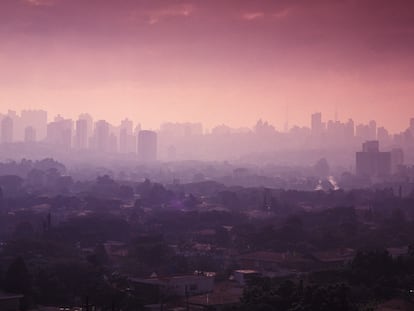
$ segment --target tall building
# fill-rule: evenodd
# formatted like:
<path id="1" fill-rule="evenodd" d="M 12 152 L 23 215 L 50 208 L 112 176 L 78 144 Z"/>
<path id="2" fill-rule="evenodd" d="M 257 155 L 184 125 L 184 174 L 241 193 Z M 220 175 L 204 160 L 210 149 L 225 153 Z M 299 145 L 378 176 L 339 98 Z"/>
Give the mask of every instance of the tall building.
<path id="1" fill-rule="evenodd" d="M 110 135 L 110 127 L 109 123 L 104 120 L 100 120 L 95 123 L 94 142 L 95 140 L 95 149 L 100 152 L 107 152 L 109 151 L 110 143 L 109 139 Z"/>
<path id="2" fill-rule="evenodd" d="M 85 119 L 78 119 L 76 122 L 75 147 L 81 150 L 87 149 L 88 145 L 88 121 Z"/>
<path id="3" fill-rule="evenodd" d="M 35 142 L 36 140 L 36 134 L 37 136 L 36 129 L 32 126 L 27 126 L 25 129 L 25 134 L 24 141 L 27 143 Z"/>
<path id="4" fill-rule="evenodd" d="M 152 131 L 145 130 L 141 130 L 139 133 L 138 138 L 138 156 L 140 160 L 148 162 L 155 161 L 157 158 L 157 136 L 156 132 Z"/>
<path id="5" fill-rule="evenodd" d="M 66 150 L 70 149 L 72 146 L 72 141 L 73 121 L 70 119 L 65 119 L 59 115 L 55 119 L 55 121 L 48 124 L 47 127 L 46 141 L 51 144 L 61 147 Z"/>
<path id="6" fill-rule="evenodd" d="M 322 134 L 323 128 L 322 118 L 322 114 L 319 112 L 320 113 L 315 113 L 311 115 L 311 128 L 312 136 L 319 136 Z"/>
<path id="7" fill-rule="evenodd" d="M 349 139 L 352 139 L 355 135 L 355 130 L 354 121 L 351 119 L 349 119 L 345 126 L 345 137 Z"/>
<path id="8" fill-rule="evenodd" d="M 81 120 L 86 120 L 87 124 L 87 133 L 88 141 L 93 137 L 94 131 L 94 126 L 93 119 L 91 115 L 87 113 L 83 113 L 79 115 L 78 119 Z M 88 143 L 89 145 L 89 142 Z"/>
<path id="9" fill-rule="evenodd" d="M 3 118 L 1 122 L 1 142 L 4 143 L 9 143 L 13 142 L 13 120 L 11 117 L 7 116 Z"/>
<path id="10" fill-rule="evenodd" d="M 414 136 L 414 118 L 411 118 L 410 120 L 410 124 L 409 128 L 413 136 Z"/>
<path id="11" fill-rule="evenodd" d="M 366 141 L 362 146 L 362 152 L 356 152 L 356 175 L 360 176 L 372 178 L 373 177 L 382 177 L 387 176 L 391 174 L 391 152 L 379 152 L 379 141 Z"/>
<path id="12" fill-rule="evenodd" d="M 133 123 L 130 119 L 125 119 L 121 121 L 119 137 L 119 150 L 121 153 L 125 153 L 134 152 L 135 150 L 136 145 L 135 143 L 135 139 L 133 135 Z"/>
<path id="13" fill-rule="evenodd" d="M 398 170 L 404 163 L 404 153 L 402 149 L 400 148 L 393 148 L 391 151 L 391 165 L 392 173 L 394 173 L 398 172 Z"/>
<path id="14" fill-rule="evenodd" d="M 35 130 L 36 134 L 36 139 L 40 140 L 44 140 L 46 138 L 47 128 L 47 112 L 43 110 L 23 110 L 21 113 L 21 123 L 23 124 L 25 131 L 28 126 L 32 127 Z"/>
<path id="15" fill-rule="evenodd" d="M 361 139 L 365 140 L 369 140 L 371 139 L 370 127 L 367 125 L 362 124 L 358 124 L 356 127 L 355 132 L 355 136 Z"/>
<path id="16" fill-rule="evenodd" d="M 16 111 L 12 110 L 8 110 L 7 114 L 6 116 L 12 119 L 12 140 L 13 142 L 22 141 L 24 140 L 24 127 L 21 121 L 21 117 L 18 115 Z"/>
<path id="17" fill-rule="evenodd" d="M 377 126 L 376 121 L 372 120 L 369 123 L 368 128 L 369 126 L 369 139 L 372 140 L 376 140 L 377 138 Z"/>
<path id="18" fill-rule="evenodd" d="M 390 136 L 388 131 L 387 129 L 383 127 L 379 127 L 377 130 L 377 137 L 380 143 L 383 144 L 388 144 L 390 140 Z"/>

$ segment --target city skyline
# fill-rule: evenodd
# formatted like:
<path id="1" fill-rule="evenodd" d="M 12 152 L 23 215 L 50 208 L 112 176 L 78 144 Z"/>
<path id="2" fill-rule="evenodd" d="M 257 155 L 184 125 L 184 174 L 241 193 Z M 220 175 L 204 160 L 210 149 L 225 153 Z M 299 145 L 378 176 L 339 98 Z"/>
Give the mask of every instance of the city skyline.
<path id="1" fill-rule="evenodd" d="M 73 123 L 72 125 L 75 129 L 78 121 L 88 119 L 88 126 L 89 130 L 94 129 L 94 123 L 101 121 L 105 121 L 112 127 L 116 127 L 120 129 L 127 127 L 130 133 L 133 128 L 138 127 L 143 130 L 162 131 L 165 126 L 171 124 L 184 125 L 186 124 L 201 125 L 201 133 L 207 134 L 214 130 L 223 126 L 230 129 L 238 131 L 254 130 L 258 123 L 263 122 L 274 128 L 276 132 L 285 133 L 293 130 L 296 128 L 304 128 L 311 129 L 316 126 L 320 126 L 319 130 L 326 130 L 330 124 L 338 123 L 343 125 L 351 122 L 355 132 L 359 126 L 370 126 L 374 121 L 376 130 L 380 128 L 386 129 L 390 135 L 400 134 L 407 130 L 413 128 L 414 121 L 414 117 L 410 116 L 405 116 L 405 122 L 394 132 L 390 130 L 387 126 L 378 122 L 373 117 L 361 122 L 357 122 L 352 116 L 348 118 L 340 118 L 336 112 L 332 118 L 319 111 L 316 111 L 309 114 L 306 124 L 297 124 L 290 122 L 280 125 L 272 123 L 270 119 L 262 117 L 255 119 L 253 123 L 245 125 L 233 126 L 227 123 L 218 123 L 211 126 L 207 126 L 202 122 L 191 120 L 166 120 L 152 126 L 144 126 L 146 120 L 125 115 L 118 120 L 111 122 L 112 118 L 107 119 L 97 117 L 93 114 L 88 112 L 78 112 L 74 113 L 75 118 L 62 113 L 52 114 L 48 110 L 39 108 L 28 108 L 20 110 L 10 109 L 0 110 L 0 118 L 3 117 L 21 118 L 20 123 L 28 123 L 29 126 L 32 125 L 27 116 L 33 113 L 39 118 L 39 114 L 45 114 L 41 117 L 41 121 L 48 124 L 60 120 L 69 120 Z M 314 123 L 314 116 L 317 121 L 320 125 Z"/>
<path id="2" fill-rule="evenodd" d="M 46 109 L 53 114 L 60 113 L 74 119 L 77 111 L 87 111 L 99 118 L 115 123 L 126 115 L 141 120 L 143 126 L 153 128 L 166 120 L 202 122 L 208 127 L 223 123 L 234 127 L 249 126 L 261 118 L 268 120 L 280 130 L 284 128 L 287 118 L 291 124 L 307 125 L 309 114 L 319 110 L 332 120 L 336 113 L 342 121 L 352 116 L 356 123 L 368 122 L 372 118 L 395 133 L 406 121 L 406 115 L 412 115 L 413 82 L 411 73 L 414 69 L 413 48 L 410 42 L 414 25 L 412 18 L 413 2 L 405 0 L 396 1 L 389 7 L 386 1 L 299 1 L 184 1 L 102 1 L 34 0 L 0 2 L 0 39 L 2 43 L 0 54 L 1 77 L 0 108 L 11 107 L 17 110 L 28 108 Z"/>

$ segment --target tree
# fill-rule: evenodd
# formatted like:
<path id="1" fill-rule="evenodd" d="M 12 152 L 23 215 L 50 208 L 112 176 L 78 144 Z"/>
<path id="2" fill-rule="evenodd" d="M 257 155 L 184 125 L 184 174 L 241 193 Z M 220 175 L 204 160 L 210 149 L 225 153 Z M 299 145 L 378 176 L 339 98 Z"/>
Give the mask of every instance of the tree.
<path id="1" fill-rule="evenodd" d="M 31 277 L 24 261 L 22 257 L 17 257 L 10 265 L 6 273 L 5 280 L 5 287 L 4 289 L 8 292 L 24 295 L 21 305 L 22 310 L 27 310 L 30 305 L 30 299 L 32 288 Z"/>
<path id="2" fill-rule="evenodd" d="M 314 166 L 314 168 L 315 174 L 319 177 L 326 177 L 328 176 L 330 172 L 330 168 L 328 163 L 326 159 L 325 158 L 321 158 Z"/>
<path id="3" fill-rule="evenodd" d="M 31 278 L 24 261 L 22 257 L 17 257 L 10 265 L 6 273 L 5 280 L 5 290 L 12 293 L 17 293 L 26 295 L 31 292 Z"/>

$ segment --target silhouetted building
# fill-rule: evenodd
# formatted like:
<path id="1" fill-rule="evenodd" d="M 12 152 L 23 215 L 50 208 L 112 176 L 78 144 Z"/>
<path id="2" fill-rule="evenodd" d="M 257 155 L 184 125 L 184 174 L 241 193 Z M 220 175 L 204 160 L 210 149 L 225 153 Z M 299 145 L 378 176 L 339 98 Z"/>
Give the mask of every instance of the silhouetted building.
<path id="1" fill-rule="evenodd" d="M 108 152 L 115 153 L 118 151 L 118 140 L 116 135 L 114 134 L 116 133 L 110 133 L 108 143 Z"/>
<path id="2" fill-rule="evenodd" d="M 145 161 L 155 161 L 157 158 L 157 136 L 156 132 L 152 131 L 145 130 L 141 130 L 139 133 L 138 138 L 138 156 L 140 160 Z"/>
<path id="3" fill-rule="evenodd" d="M 399 167 L 403 165 L 404 163 L 404 153 L 402 149 L 400 148 L 393 148 L 391 151 L 391 165 L 392 173 L 396 173 L 398 171 Z"/>
<path id="4" fill-rule="evenodd" d="M 75 147 L 78 149 L 86 149 L 88 146 L 88 121 L 85 119 L 78 119 L 76 122 L 76 128 L 75 143 Z"/>
<path id="5" fill-rule="evenodd" d="M 36 139 L 39 140 L 43 140 L 46 138 L 47 128 L 47 112 L 43 110 L 23 110 L 21 113 L 21 122 L 25 129 L 29 126 L 33 127 L 36 133 Z"/>
<path id="6" fill-rule="evenodd" d="M 119 151 L 122 153 L 126 153 L 133 152 L 136 148 L 135 139 L 133 133 L 133 123 L 130 119 L 125 119 L 121 121 L 119 137 Z"/>
<path id="7" fill-rule="evenodd" d="M 321 135 L 322 131 L 323 131 L 322 114 L 320 113 L 313 113 L 311 117 L 311 128 L 312 134 L 313 136 L 317 136 Z"/>
<path id="8" fill-rule="evenodd" d="M 73 121 L 70 119 L 65 119 L 59 115 L 55 119 L 55 121 L 48 124 L 47 127 L 47 134 L 46 141 L 51 144 L 63 147 L 66 150 L 71 148 L 72 144 L 72 137 Z"/>
<path id="9" fill-rule="evenodd" d="M 362 148 L 362 152 L 356 152 L 356 173 L 358 176 L 371 177 L 376 177 L 387 176 L 391 174 L 391 152 L 379 152 L 379 141 L 368 141 L 363 144 Z"/>
<path id="10" fill-rule="evenodd" d="M 390 139 L 390 136 L 388 130 L 383 127 L 379 127 L 377 130 L 377 137 L 379 141 L 383 144 L 385 144 L 389 143 Z"/>
<path id="11" fill-rule="evenodd" d="M 35 142 L 36 140 L 36 131 L 34 127 L 30 126 L 29 126 L 25 128 L 25 135 L 24 140 L 26 143 L 31 142 Z"/>
<path id="12" fill-rule="evenodd" d="M 9 143 L 13 142 L 13 119 L 7 116 L 1 121 L 1 142 L 4 143 Z"/>
<path id="13" fill-rule="evenodd" d="M 369 139 L 372 140 L 376 140 L 377 138 L 377 128 L 376 121 L 373 120 L 369 122 Z"/>
<path id="14" fill-rule="evenodd" d="M 104 120 L 100 120 L 95 123 L 95 135 L 94 133 L 95 146 L 96 150 L 102 152 L 108 152 L 109 150 L 109 145 L 110 127 L 109 123 Z"/>
<path id="15" fill-rule="evenodd" d="M 88 147 L 90 146 L 89 141 L 92 137 L 93 136 L 94 126 L 93 119 L 91 115 L 87 113 L 83 113 L 79 115 L 78 119 L 81 120 L 86 120 L 87 124 L 87 143 Z"/>

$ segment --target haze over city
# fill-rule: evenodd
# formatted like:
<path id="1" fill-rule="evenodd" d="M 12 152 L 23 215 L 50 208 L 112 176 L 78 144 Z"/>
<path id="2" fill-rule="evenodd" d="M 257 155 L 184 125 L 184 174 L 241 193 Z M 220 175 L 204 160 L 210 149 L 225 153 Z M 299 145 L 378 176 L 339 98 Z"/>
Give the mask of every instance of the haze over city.
<path id="1" fill-rule="evenodd" d="M 0 311 L 394 311 L 414 311 L 414 0 L 0 0 Z"/>
<path id="2" fill-rule="evenodd" d="M 184 122 L 193 121 L 204 123 L 207 128 L 223 123 L 234 127 L 251 126 L 260 118 L 268 120 L 279 130 L 283 130 L 288 114 L 290 124 L 307 125 L 309 114 L 320 110 L 327 118 L 334 119 L 335 111 L 342 120 L 353 118 L 355 122 L 367 122 L 373 118 L 394 132 L 399 131 L 412 111 L 413 83 L 413 36 L 412 1 L 397 0 L 390 6 L 388 1 L 245 1 L 146 1 L 16 0 L 5 0 L 0 2 L 1 82 L 0 106 L 14 109 L 39 108 L 48 110 L 51 115 L 61 114 L 74 119 L 80 111 L 88 112 L 101 119 L 116 123 L 127 115 L 134 119 L 139 119 L 145 127 L 154 128 L 164 121 Z"/>

